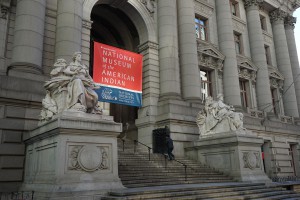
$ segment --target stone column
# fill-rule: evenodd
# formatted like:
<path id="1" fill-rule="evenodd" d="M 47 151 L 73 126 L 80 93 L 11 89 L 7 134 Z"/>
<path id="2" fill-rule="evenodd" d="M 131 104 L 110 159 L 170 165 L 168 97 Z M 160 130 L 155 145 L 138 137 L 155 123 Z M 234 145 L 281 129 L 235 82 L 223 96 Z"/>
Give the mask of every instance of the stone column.
<path id="1" fill-rule="evenodd" d="M 294 84 L 297 102 L 298 109 L 298 113 L 300 113 L 300 72 L 299 63 L 296 45 L 295 41 L 294 30 L 295 26 L 294 25 L 296 22 L 296 18 L 292 16 L 287 16 L 285 19 L 285 30 L 287 42 L 289 53 L 292 70 Z"/>
<path id="2" fill-rule="evenodd" d="M 6 73 L 6 68 L 5 49 L 7 48 L 5 48 L 7 40 L 7 34 L 9 17 L 10 1 L 8 0 L 2 1 L 4 0 L 0 1 L 0 41 L 0 75 L 5 75 Z"/>
<path id="3" fill-rule="evenodd" d="M 12 50 L 12 55 L 11 62 L 8 73 L 11 76 L 15 76 L 24 78 L 26 75 L 26 73 L 41 74 L 42 72 L 42 58 L 43 48 L 44 28 L 45 14 L 46 0 L 18 0 L 17 2 L 15 23 L 14 32 L 14 38 Z M 27 78 L 32 78 L 29 74 Z"/>
<path id="4" fill-rule="evenodd" d="M 230 9 L 230 1 L 226 0 L 216 0 L 217 25 L 218 30 L 219 46 L 220 50 L 225 56 L 223 75 L 223 83 L 225 102 L 237 106 L 241 106 L 240 90 L 239 85 L 239 78 L 237 64 L 236 52 L 234 43 L 234 39 L 232 21 L 232 17 Z"/>
<path id="5" fill-rule="evenodd" d="M 160 96 L 163 97 L 176 97 L 176 98 L 180 97 L 181 90 L 180 89 L 179 67 L 178 56 L 178 48 L 177 19 L 177 15 L 176 0 L 159 0 L 157 4 L 158 14 L 158 35 L 159 45 L 160 77 Z"/>
<path id="6" fill-rule="evenodd" d="M 200 74 L 198 64 L 197 43 L 195 31 L 195 23 L 194 21 L 195 17 L 194 4 L 194 0 L 178 0 L 178 16 L 179 50 L 180 63 L 181 75 L 181 79 L 182 95 L 184 99 L 190 99 L 200 100 L 201 95 L 200 92 Z"/>
<path id="7" fill-rule="evenodd" d="M 272 98 L 270 88 L 269 74 L 264 45 L 264 41 L 259 14 L 259 10 L 258 6 L 261 1 L 259 0 L 245 0 L 245 4 L 247 19 L 247 21 L 249 36 L 250 47 L 252 60 L 259 69 L 257 73 L 256 85 L 256 89 L 258 109 L 264 111 L 269 112 L 273 112 L 272 105 Z"/>
<path id="8" fill-rule="evenodd" d="M 285 31 L 284 26 L 284 20 L 286 13 L 280 9 L 276 9 L 270 13 L 270 18 L 272 23 L 273 33 L 273 37 L 275 46 L 276 56 L 278 68 L 284 77 L 283 94 L 283 100 L 285 115 L 296 117 L 299 117 L 295 89 L 293 82 L 293 77 L 290 59 L 289 51 L 287 43 Z"/>
<path id="9" fill-rule="evenodd" d="M 55 54 L 55 59 L 59 58 L 63 58 L 70 61 L 74 52 L 81 51 L 82 27 L 82 17 L 83 11 L 82 4 L 83 4 L 82 0 L 58 0 L 57 5 L 57 18 L 56 31 Z"/>

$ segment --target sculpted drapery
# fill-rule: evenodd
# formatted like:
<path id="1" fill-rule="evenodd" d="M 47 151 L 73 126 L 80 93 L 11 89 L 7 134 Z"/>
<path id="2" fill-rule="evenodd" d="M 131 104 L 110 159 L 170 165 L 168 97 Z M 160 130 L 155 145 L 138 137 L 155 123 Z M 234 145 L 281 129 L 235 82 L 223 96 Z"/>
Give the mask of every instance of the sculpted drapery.
<path id="1" fill-rule="evenodd" d="M 98 106 L 98 96 L 94 89 L 100 88 L 93 81 L 90 75 L 86 66 L 81 63 L 81 52 L 76 52 L 73 57 L 73 61 L 68 65 L 64 59 L 59 59 L 55 62 L 54 67 L 50 74 L 51 79 L 44 84 L 47 94 L 42 103 L 43 105 L 43 109 L 41 113 L 41 121 L 46 121 L 51 120 L 53 116 L 66 110 L 72 110 L 90 113 L 98 114 L 102 114 L 102 112 Z"/>
<path id="2" fill-rule="evenodd" d="M 234 112 L 234 108 L 232 106 L 226 105 L 223 101 L 223 96 L 224 95 L 220 94 L 218 96 L 218 100 L 216 101 L 213 100 L 212 97 L 207 97 L 205 102 L 205 106 L 204 109 L 199 112 L 196 121 L 199 128 L 200 136 L 208 135 L 213 134 L 234 131 L 239 131 L 244 130 L 243 125 L 243 115 L 242 113 Z"/>

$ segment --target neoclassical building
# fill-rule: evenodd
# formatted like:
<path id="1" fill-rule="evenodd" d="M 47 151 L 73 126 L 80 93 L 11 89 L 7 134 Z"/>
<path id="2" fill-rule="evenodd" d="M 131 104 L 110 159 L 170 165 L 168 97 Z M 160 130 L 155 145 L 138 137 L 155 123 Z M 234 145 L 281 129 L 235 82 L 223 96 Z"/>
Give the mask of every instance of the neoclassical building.
<path id="1" fill-rule="evenodd" d="M 95 41 L 138 53 L 143 54 L 143 104 L 141 108 L 106 103 L 100 102 L 104 114 L 114 116 L 115 121 L 123 124 L 128 138 L 137 139 L 145 144 L 152 145 L 152 130 L 168 125 L 174 140 L 176 156 L 185 156 L 185 148 L 191 142 L 199 139 L 199 130 L 195 121 L 198 111 L 202 109 L 207 96 L 217 97 L 219 93 L 223 94 L 226 103 L 234 106 L 236 110 L 244 113 L 244 126 L 255 133 L 265 141 L 261 148 L 264 153 L 265 172 L 270 178 L 280 176 L 300 176 L 299 154 L 300 146 L 300 72 L 293 28 L 297 20 L 291 15 L 300 5 L 300 0 L 0 0 L 1 9 L 0 24 L 0 191 L 16 191 L 23 180 L 25 154 L 26 150 L 23 137 L 26 132 L 37 127 L 41 108 L 41 102 L 45 94 L 43 86 L 45 81 L 49 79 L 49 74 L 56 59 L 63 58 L 69 62 L 74 52 L 81 51 L 83 55 L 83 62 L 89 67 L 92 75 L 93 57 L 93 42 Z"/>

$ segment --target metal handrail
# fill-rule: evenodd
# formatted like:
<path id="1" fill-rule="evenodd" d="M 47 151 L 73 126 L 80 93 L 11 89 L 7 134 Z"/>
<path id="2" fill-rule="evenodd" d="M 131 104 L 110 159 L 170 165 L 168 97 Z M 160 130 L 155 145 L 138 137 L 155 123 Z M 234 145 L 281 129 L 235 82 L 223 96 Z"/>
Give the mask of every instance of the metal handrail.
<path id="1" fill-rule="evenodd" d="M 136 153 L 136 147 L 139 143 L 140 144 L 148 148 L 148 157 L 150 162 L 151 158 L 151 151 L 153 148 L 137 140 L 134 140 L 134 153 Z M 191 170 L 196 171 L 194 168 L 190 167 L 186 164 L 179 161 L 180 160 L 173 159 L 173 161 L 174 161 L 182 165 L 183 165 L 185 173 L 185 181 L 187 181 L 187 168 L 190 168 Z M 164 156 L 165 160 L 165 168 L 167 168 L 167 158 L 164 153 L 159 153 Z M 123 150 L 124 152 L 125 140 L 123 139 L 121 139 L 123 143 Z"/>

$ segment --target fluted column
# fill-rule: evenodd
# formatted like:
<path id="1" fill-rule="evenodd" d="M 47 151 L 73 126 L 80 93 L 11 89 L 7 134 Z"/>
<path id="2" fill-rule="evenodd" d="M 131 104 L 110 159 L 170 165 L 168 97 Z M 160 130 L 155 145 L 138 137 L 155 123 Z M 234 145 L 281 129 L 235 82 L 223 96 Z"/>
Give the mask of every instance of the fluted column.
<path id="1" fill-rule="evenodd" d="M 270 13 L 271 22 L 272 22 L 273 33 L 276 55 L 277 63 L 279 70 L 284 76 L 283 96 L 283 100 L 285 115 L 296 117 L 299 117 L 295 89 L 293 82 L 293 77 L 291 65 L 289 52 L 286 37 L 284 26 L 284 20 L 286 13 L 280 9 L 276 9 Z"/>
<path id="2" fill-rule="evenodd" d="M 46 0 L 18 0 L 17 2 L 15 23 L 14 32 L 14 38 L 12 50 L 12 54 L 11 63 L 9 69 L 8 74 L 12 76 L 18 76 L 23 77 L 24 72 L 28 73 L 41 74 L 42 72 L 42 57 L 43 49 L 44 27 L 45 14 Z"/>
<path id="3" fill-rule="evenodd" d="M 217 25 L 218 29 L 219 47 L 221 51 L 226 57 L 224 62 L 223 77 L 223 83 L 225 102 L 237 106 L 241 106 L 240 90 L 239 85 L 239 78 L 238 73 L 236 53 L 233 33 L 232 18 L 230 7 L 230 0 L 216 0 Z"/>
<path id="4" fill-rule="evenodd" d="M 69 61 L 72 57 L 73 53 L 77 51 L 81 51 L 82 23 L 82 18 L 83 10 L 82 6 L 83 2 L 82 0 L 57 0 L 57 17 L 56 32 L 55 55 L 55 59 L 59 58 L 63 58 Z"/>
<path id="5" fill-rule="evenodd" d="M 159 0 L 157 5 L 158 7 L 158 26 L 159 48 L 160 74 L 160 96 L 163 97 L 169 96 L 167 97 L 179 97 L 181 93 L 180 90 L 179 65 L 178 56 L 178 45 L 177 22 L 177 13 L 176 0 Z"/>
<path id="6" fill-rule="evenodd" d="M 194 4 L 194 0 L 178 0 L 178 15 L 179 51 L 180 62 L 181 76 L 182 95 L 184 99 L 193 99 L 200 100 L 201 95 L 200 92 L 200 75 L 198 63 L 197 44 L 195 30 L 195 23 L 194 21 L 195 17 Z"/>
<path id="7" fill-rule="evenodd" d="M 294 33 L 295 24 L 296 22 L 296 18 L 290 15 L 285 18 L 285 30 L 287 42 L 289 53 L 292 70 L 293 78 L 295 89 L 296 96 L 298 109 L 298 113 L 300 113 L 300 72 L 299 63 L 296 45 Z"/>
<path id="8" fill-rule="evenodd" d="M 259 10 L 258 6 L 261 1 L 259 0 L 245 0 L 245 4 L 247 20 L 248 29 L 251 55 L 252 60 L 259 69 L 257 73 L 256 83 L 257 99 L 258 109 L 264 111 L 269 112 L 273 112 L 272 105 L 272 99 L 270 87 L 269 75 L 267 62 L 265 54 L 264 41 L 259 14 Z"/>

